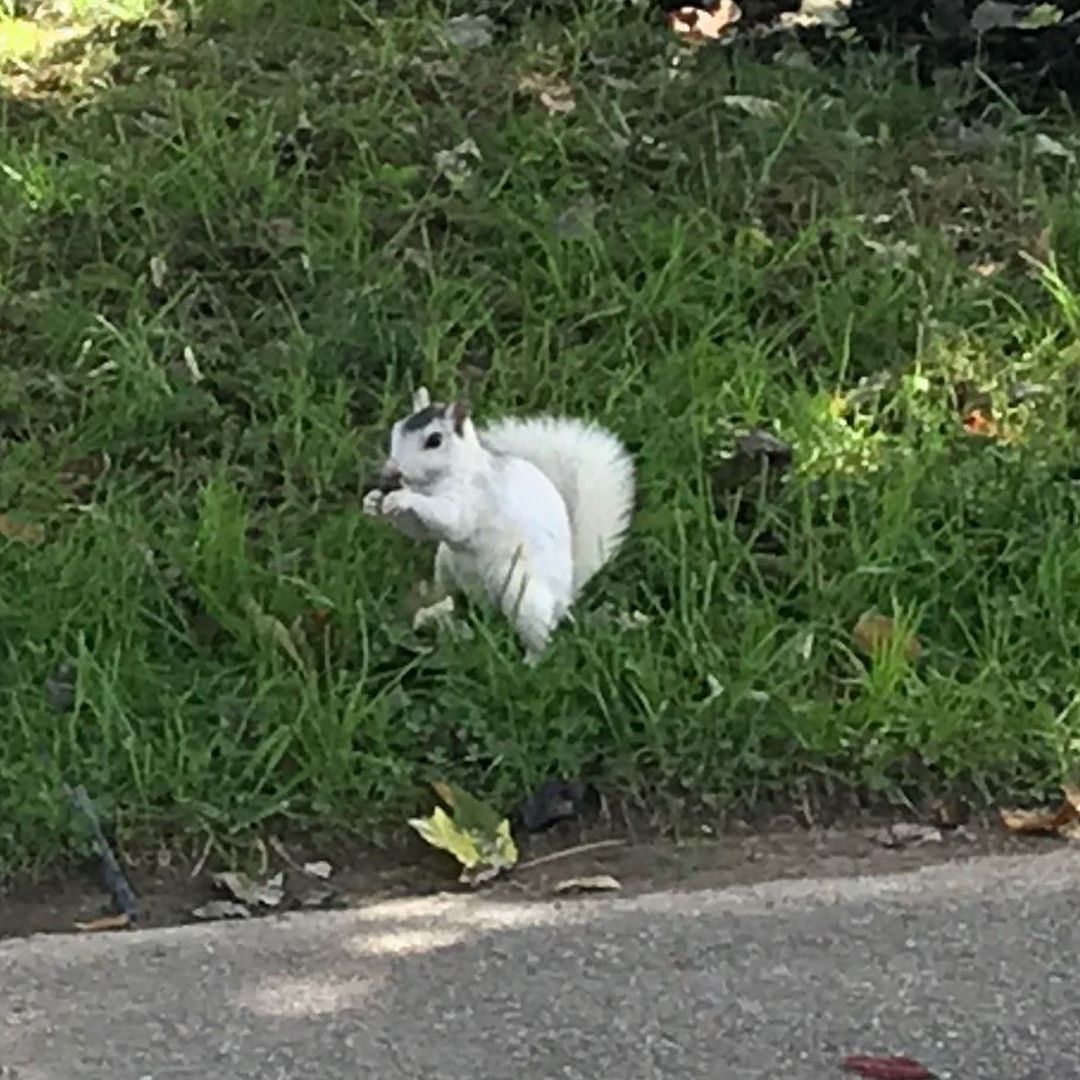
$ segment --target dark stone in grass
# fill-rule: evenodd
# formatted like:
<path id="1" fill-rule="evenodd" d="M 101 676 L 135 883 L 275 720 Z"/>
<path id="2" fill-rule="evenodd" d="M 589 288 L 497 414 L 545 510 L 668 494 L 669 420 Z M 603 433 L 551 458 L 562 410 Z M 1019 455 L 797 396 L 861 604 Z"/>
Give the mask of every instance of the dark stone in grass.
<path id="1" fill-rule="evenodd" d="M 63 713 L 72 711 L 75 707 L 76 699 L 77 674 L 74 666 L 68 662 L 61 662 L 48 677 L 45 684 L 46 702 L 52 710 Z"/>
<path id="2" fill-rule="evenodd" d="M 522 827 L 529 832 L 541 831 L 561 822 L 582 817 L 587 813 L 596 813 L 600 806 L 600 794 L 592 785 L 580 780 L 549 779 L 541 784 L 534 793 L 520 804 L 516 816 Z"/>

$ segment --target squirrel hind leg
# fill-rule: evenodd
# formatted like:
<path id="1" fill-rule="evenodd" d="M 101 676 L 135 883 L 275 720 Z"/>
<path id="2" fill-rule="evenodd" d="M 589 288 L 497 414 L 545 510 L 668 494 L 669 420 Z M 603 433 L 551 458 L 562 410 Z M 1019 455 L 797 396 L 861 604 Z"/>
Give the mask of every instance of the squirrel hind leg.
<path id="1" fill-rule="evenodd" d="M 514 603 L 505 603 L 504 608 L 526 650 L 526 662 L 531 666 L 535 666 L 546 649 L 552 634 L 562 615 L 562 607 L 550 589 L 540 582 L 534 581 L 528 583 Z"/>
<path id="2" fill-rule="evenodd" d="M 433 572 L 434 584 L 440 590 L 448 594 L 462 591 L 462 584 L 455 565 L 453 553 L 445 543 L 440 543 L 436 550 Z"/>

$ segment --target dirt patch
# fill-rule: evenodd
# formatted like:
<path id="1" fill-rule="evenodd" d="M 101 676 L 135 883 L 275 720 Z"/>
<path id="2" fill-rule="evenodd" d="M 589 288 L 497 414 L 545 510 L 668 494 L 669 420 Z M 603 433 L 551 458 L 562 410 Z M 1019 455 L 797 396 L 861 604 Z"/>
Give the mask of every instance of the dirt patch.
<path id="1" fill-rule="evenodd" d="M 568 879 L 605 874 L 617 878 L 626 896 L 662 889 L 686 891 L 796 878 L 891 874 L 946 862 L 996 854 L 1033 854 L 1048 850 L 1056 841 L 1025 838 L 1005 833 L 1000 826 L 986 823 L 941 831 L 939 839 L 885 846 L 887 822 L 823 829 L 805 829 L 781 822 L 764 830 L 736 830 L 717 837 L 700 832 L 681 838 L 637 838 L 596 831 L 589 835 L 554 832 L 523 845 L 521 867 L 485 891 L 494 898 L 543 900 L 554 896 L 556 885 Z M 334 864 L 334 895 L 327 907 L 350 907 L 374 900 L 460 890 L 450 860 L 423 847 L 390 853 L 357 847 L 345 852 L 297 848 L 290 852 L 297 863 L 309 858 L 328 858 Z M 16 884 L 0 895 L 0 938 L 71 931 L 79 921 L 92 919 L 110 910 L 95 864 L 88 863 L 33 883 Z M 139 898 L 141 927 L 175 926 L 197 921 L 191 912 L 221 894 L 210 879 L 210 869 L 184 865 L 149 871 L 131 871 L 131 879 Z M 280 910 L 297 909 L 303 903 L 287 898 Z M 282 868 L 275 858 L 271 870 Z"/>

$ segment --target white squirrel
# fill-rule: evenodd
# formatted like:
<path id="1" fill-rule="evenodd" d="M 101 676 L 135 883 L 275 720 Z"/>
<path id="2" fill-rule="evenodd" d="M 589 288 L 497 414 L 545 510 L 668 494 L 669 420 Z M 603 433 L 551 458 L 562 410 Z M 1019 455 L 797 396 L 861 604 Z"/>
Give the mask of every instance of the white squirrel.
<path id="1" fill-rule="evenodd" d="M 463 401 L 435 406 L 422 386 L 413 396 L 413 414 L 393 424 L 389 457 L 381 469 L 379 486 L 364 496 L 363 512 L 387 520 L 412 539 L 438 540 L 434 569 L 435 584 L 441 591 L 488 598 L 510 619 L 523 642 L 528 662 L 537 663 L 553 632 L 589 580 L 618 552 L 628 530 L 635 496 L 634 463 L 623 443 L 607 429 L 575 419 L 546 416 L 504 419 L 477 430 Z"/>

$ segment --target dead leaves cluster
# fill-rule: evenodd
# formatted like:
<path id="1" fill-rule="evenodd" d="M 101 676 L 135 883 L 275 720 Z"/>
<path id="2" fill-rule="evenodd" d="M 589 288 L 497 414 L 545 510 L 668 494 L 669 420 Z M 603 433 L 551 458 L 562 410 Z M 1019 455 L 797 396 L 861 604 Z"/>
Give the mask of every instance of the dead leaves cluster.
<path id="1" fill-rule="evenodd" d="M 573 90 L 569 83 L 557 76 L 534 72 L 522 76 L 518 83 L 518 91 L 535 96 L 550 114 L 555 115 L 572 113 L 576 107 Z"/>
<path id="2" fill-rule="evenodd" d="M 1039 809 L 1001 809 L 1000 815 L 1004 825 L 1011 832 L 1022 834 L 1055 835 L 1067 840 L 1080 841 L 1080 783 L 1068 783 L 1063 786 L 1063 798 L 1059 806 Z"/>

